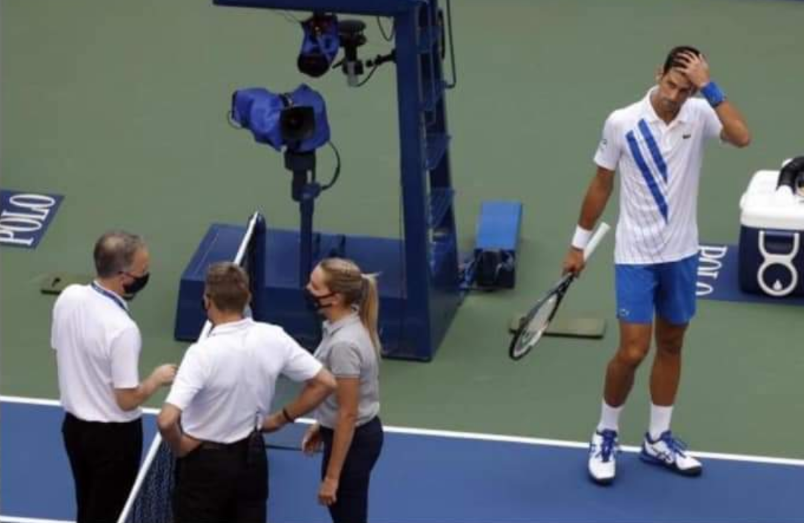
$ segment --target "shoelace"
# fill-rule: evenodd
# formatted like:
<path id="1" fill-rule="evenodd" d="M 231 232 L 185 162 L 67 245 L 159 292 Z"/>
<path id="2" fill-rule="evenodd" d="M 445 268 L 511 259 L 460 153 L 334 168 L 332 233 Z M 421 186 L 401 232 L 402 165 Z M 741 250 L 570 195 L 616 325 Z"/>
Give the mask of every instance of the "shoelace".
<path id="1" fill-rule="evenodd" d="M 601 457 L 603 462 L 608 462 L 616 448 L 616 433 L 609 430 L 605 430 L 601 433 L 602 439 L 602 443 L 600 447 L 600 451 L 594 457 Z"/>
<path id="2" fill-rule="evenodd" d="M 660 441 L 663 441 L 670 451 L 674 454 L 682 457 L 686 457 L 685 451 L 687 446 L 683 441 L 679 439 L 674 437 L 671 431 L 665 431 L 660 437 Z"/>

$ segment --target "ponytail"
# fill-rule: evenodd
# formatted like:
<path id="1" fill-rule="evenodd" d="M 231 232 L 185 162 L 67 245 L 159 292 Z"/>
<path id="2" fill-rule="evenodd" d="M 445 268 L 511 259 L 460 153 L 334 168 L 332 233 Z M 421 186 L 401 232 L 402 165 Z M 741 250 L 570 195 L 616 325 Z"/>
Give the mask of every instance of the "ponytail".
<path id="1" fill-rule="evenodd" d="M 373 344 L 379 357 L 381 350 L 381 343 L 378 331 L 379 303 L 379 299 L 376 276 L 375 274 L 361 274 L 363 290 L 359 311 L 359 315 L 362 323 L 369 333 Z"/>

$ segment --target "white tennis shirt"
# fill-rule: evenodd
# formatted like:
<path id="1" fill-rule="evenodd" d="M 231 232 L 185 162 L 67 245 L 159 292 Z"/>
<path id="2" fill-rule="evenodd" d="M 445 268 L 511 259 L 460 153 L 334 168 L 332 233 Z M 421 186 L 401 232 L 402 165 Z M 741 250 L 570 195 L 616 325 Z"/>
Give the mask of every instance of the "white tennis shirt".
<path id="1" fill-rule="evenodd" d="M 181 422 L 184 432 L 197 439 L 219 443 L 232 443 L 246 438 L 270 411 L 276 382 L 280 374 L 298 382 L 309 380 L 317 375 L 323 367 L 311 354 L 301 347 L 280 327 L 247 319 L 216 326 L 207 338 L 191 346 L 185 354 L 166 402 L 182 410 Z"/>
<path id="2" fill-rule="evenodd" d="M 140 408 L 124 412 L 116 403 L 114 388 L 134 388 L 139 385 L 138 362 L 141 349 L 141 337 L 139 329 L 129 315 L 126 302 L 118 295 L 94 282 L 90 285 L 70 285 L 61 294 L 54 304 L 51 337 L 51 345 L 57 356 L 58 377 L 61 403 L 66 411 L 85 421 L 112 422 L 125 422 L 137 419 L 141 414 Z"/>
<path id="3" fill-rule="evenodd" d="M 720 135 L 722 125 L 716 114 L 706 101 L 696 98 L 688 99 L 672 122 L 668 125 L 658 117 L 649 101 L 654 88 L 640 101 L 611 113 L 604 126 L 602 138 L 593 161 L 602 168 L 618 172 L 620 177 L 620 212 L 616 233 L 615 262 L 619 264 L 652 264 L 676 261 L 694 255 L 698 249 L 697 206 L 698 190 L 705 141 Z"/>

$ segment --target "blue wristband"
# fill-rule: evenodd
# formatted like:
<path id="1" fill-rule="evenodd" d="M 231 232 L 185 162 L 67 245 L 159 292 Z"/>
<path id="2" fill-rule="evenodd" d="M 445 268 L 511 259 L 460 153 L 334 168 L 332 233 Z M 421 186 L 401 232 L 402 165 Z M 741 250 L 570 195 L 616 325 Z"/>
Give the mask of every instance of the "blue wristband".
<path id="1" fill-rule="evenodd" d="M 714 81 L 710 81 L 701 89 L 701 93 L 710 105 L 711 107 L 715 108 L 725 101 L 726 98 L 724 94 L 718 86 Z"/>

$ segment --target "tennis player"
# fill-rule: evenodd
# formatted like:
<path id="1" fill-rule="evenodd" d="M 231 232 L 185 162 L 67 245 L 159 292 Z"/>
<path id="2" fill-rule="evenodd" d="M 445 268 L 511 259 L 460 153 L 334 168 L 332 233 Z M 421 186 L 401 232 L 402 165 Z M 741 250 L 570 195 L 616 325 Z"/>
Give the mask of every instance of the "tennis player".
<path id="1" fill-rule="evenodd" d="M 323 337 L 314 355 L 337 379 L 337 392 L 325 400 L 315 411 L 316 423 L 309 428 L 303 439 L 302 449 L 309 454 L 323 447 L 324 452 L 321 471 L 322 480 L 318 494 L 319 502 L 328 507 L 333 523 L 365 523 L 368 518 L 368 494 L 371 473 L 380 455 L 384 439 L 383 427 L 379 417 L 380 405 L 379 376 L 380 342 L 377 328 L 379 301 L 376 279 L 373 275 L 364 274 L 356 264 L 348 260 L 330 257 L 321 261 L 312 272 L 306 291 L 311 304 L 327 319 L 323 325 Z"/>
<path id="2" fill-rule="evenodd" d="M 272 431 L 313 409 L 335 389 L 335 380 L 323 366 L 279 327 L 245 318 L 243 312 L 250 299 L 249 280 L 244 270 L 230 261 L 210 265 L 206 278 L 203 302 L 213 328 L 208 337 L 191 346 L 185 354 L 174 383 L 157 420 L 160 432 L 178 458 L 173 504 L 174 519 L 177 523 L 230 522 L 234 523 L 265 522 L 267 514 L 268 474 L 265 446 L 259 430 Z M 269 415 L 276 383 L 280 374 L 305 385 L 297 397 L 277 413 Z"/>
<path id="3" fill-rule="evenodd" d="M 616 171 L 620 176 L 620 211 L 615 244 L 615 273 L 617 312 L 620 329 L 620 345 L 607 367 L 600 420 L 591 440 L 587 470 L 594 481 L 606 485 L 614 480 L 620 415 L 633 384 L 635 372 L 648 352 L 654 336 L 657 349 L 650 377 L 651 410 L 649 430 L 645 433 L 640 458 L 690 477 L 702 473 L 702 464 L 685 452 L 685 446 L 669 429 L 680 378 L 682 345 L 687 327 L 695 313 L 698 234 L 696 218 L 698 189 L 705 142 L 717 137 L 737 147 L 746 147 L 752 138 L 742 116 L 711 77 L 707 58 L 695 48 L 685 46 L 672 49 L 655 75 L 657 84 L 638 102 L 611 113 L 604 125 L 603 135 L 594 158 L 598 169 L 588 188 L 581 210 L 579 222 L 563 267 L 565 271 L 580 272 L 584 266 L 582 252 L 611 195 Z M 693 98 L 699 92 L 704 99 Z"/>

